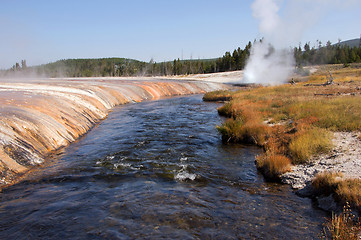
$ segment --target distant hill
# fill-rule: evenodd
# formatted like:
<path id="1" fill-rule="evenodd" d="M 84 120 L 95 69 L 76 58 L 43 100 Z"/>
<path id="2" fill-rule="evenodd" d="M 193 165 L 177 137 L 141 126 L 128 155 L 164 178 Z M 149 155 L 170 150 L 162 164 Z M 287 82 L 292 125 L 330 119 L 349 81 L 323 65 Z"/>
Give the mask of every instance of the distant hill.
<path id="1" fill-rule="evenodd" d="M 243 70 L 250 55 L 252 44 L 250 41 L 244 49 L 238 48 L 231 52 L 226 52 L 221 58 L 201 59 L 190 59 L 180 60 L 179 58 L 172 61 L 162 62 L 157 63 L 152 60 L 147 62 L 124 58 L 109 58 L 87 59 L 65 59 L 50 63 L 37 66 L 28 67 L 25 60 L 21 60 L 21 64 L 17 63 L 11 68 L 7 70 L 0 70 L 0 77 L 36 76 L 51 77 L 93 77 L 124 76 L 154 76 L 177 75 L 182 75 L 219 72 Z M 361 62 L 361 52 L 360 39 L 352 39 L 335 44 L 317 48 L 313 47 L 311 48 L 309 42 L 305 44 L 304 48 L 299 47 L 294 48 L 294 55 L 297 66 L 303 66 L 319 64 L 342 64 Z"/>
<path id="2" fill-rule="evenodd" d="M 340 43 L 335 44 L 333 45 L 338 45 L 352 47 L 359 47 L 360 45 L 360 38 L 356 38 L 356 39 L 349 40 L 340 42 Z"/>
<path id="3" fill-rule="evenodd" d="M 33 67 L 40 75 L 44 75 L 54 77 L 64 76 L 69 77 L 77 77 L 106 76 L 112 76 L 133 75 L 141 71 L 146 67 L 146 63 L 139 61 L 131 59 L 121 58 L 101 58 L 97 59 L 70 59 L 60 60 L 55 62 Z"/>

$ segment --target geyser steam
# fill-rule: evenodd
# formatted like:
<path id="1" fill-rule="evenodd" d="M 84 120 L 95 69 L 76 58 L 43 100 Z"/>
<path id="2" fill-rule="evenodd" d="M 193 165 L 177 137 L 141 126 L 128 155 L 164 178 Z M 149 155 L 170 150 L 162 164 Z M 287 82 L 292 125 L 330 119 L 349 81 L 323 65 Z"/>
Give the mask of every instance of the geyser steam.
<path id="1" fill-rule="evenodd" d="M 259 22 L 259 31 L 264 37 L 263 41 L 255 43 L 252 48 L 250 57 L 245 68 L 244 82 L 253 83 L 258 83 L 266 85 L 273 85 L 285 83 L 290 73 L 293 71 L 294 63 L 293 53 L 290 47 L 300 42 L 303 34 L 306 30 L 316 24 L 319 18 L 323 16 L 331 10 L 337 10 L 337 12 L 351 8 L 356 8 L 361 5 L 359 0 L 290 0 L 286 1 L 280 0 L 255 0 L 251 6 L 253 15 Z M 284 9 L 282 16 L 279 13 L 281 2 Z"/>
<path id="2" fill-rule="evenodd" d="M 294 64 L 294 58 L 291 51 L 286 49 L 276 49 L 269 44 L 265 41 L 260 42 L 256 42 L 253 46 L 251 50 L 251 54 L 246 66 L 245 71 L 244 78 L 244 82 L 251 83 L 257 83 L 267 85 L 274 85 L 281 84 L 286 82 L 289 75 L 292 73 Z"/>
<path id="3" fill-rule="evenodd" d="M 253 16 L 260 21 L 259 28 L 260 31 L 266 38 L 259 42 L 255 42 L 251 50 L 250 57 L 245 68 L 245 73 L 243 81 L 249 83 L 257 83 L 267 85 L 275 85 L 285 83 L 293 70 L 294 63 L 295 63 L 292 51 L 282 46 L 275 35 L 279 34 L 280 28 L 281 30 L 283 26 L 280 16 L 278 15 L 279 7 L 275 0 L 255 0 L 252 6 Z"/>

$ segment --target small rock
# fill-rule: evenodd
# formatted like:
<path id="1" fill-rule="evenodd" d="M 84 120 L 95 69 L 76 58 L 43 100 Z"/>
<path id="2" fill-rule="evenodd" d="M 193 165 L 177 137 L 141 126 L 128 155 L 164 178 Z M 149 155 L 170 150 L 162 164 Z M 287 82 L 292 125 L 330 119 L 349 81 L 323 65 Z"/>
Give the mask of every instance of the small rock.
<path id="1" fill-rule="evenodd" d="M 320 196 L 316 197 L 318 203 L 318 207 L 324 210 L 328 211 L 332 212 L 331 211 L 335 212 L 339 211 L 339 207 L 340 208 L 338 205 L 334 200 L 332 195 L 328 195 L 330 196 Z"/>

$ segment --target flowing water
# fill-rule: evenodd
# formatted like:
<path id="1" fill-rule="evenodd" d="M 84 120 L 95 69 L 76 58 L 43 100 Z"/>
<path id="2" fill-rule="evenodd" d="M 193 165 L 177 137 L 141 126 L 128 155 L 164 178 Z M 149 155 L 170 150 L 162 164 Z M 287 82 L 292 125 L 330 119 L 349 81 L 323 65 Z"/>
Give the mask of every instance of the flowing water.
<path id="1" fill-rule="evenodd" d="M 214 126 L 222 122 L 216 111 L 217 103 L 203 103 L 200 96 L 190 96 L 126 105 L 115 108 L 108 118 L 82 138 L 49 160 L 50 163 L 29 175 L 23 182 L 6 189 L 0 194 L 0 239 L 165 239 L 314 239 L 321 231 L 325 213 L 313 207 L 311 200 L 298 197 L 285 185 L 267 183 L 255 168 L 254 159 L 261 150 L 253 146 L 231 145 L 223 145 Z"/>

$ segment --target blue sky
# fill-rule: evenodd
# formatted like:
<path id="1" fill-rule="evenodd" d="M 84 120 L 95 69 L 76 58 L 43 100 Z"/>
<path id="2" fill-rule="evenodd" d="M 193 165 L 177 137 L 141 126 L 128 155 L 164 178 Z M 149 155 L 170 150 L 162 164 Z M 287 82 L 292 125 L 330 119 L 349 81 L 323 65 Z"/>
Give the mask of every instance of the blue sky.
<path id="1" fill-rule="evenodd" d="M 0 69 L 10 68 L 14 63 L 26 58 L 28 65 L 35 65 L 70 58 L 126 57 L 146 61 L 152 58 L 157 62 L 179 58 L 189 59 L 221 57 L 226 51 L 231 51 L 238 47 L 243 48 L 248 42 L 263 37 L 258 31 L 258 21 L 252 17 L 251 5 L 253 1 L 249 0 L 184 0 L 180 1 L 170 0 L 105 0 L 101 1 L 83 0 L 65 0 L 59 1 L 31 0 L 0 0 Z M 302 35 L 301 42 L 310 41 L 313 45 L 319 39 L 324 43 L 328 40 L 334 43 L 339 39 L 346 40 L 360 37 L 361 30 L 361 4 L 359 0 L 351 6 L 336 6 L 327 8 Z M 300 22 L 305 20 L 300 12 Z M 284 11 L 282 7 L 280 11 L 281 16 Z M 283 1 L 283 6 L 289 1 Z M 315 7 L 310 3 L 310 9 Z"/>

